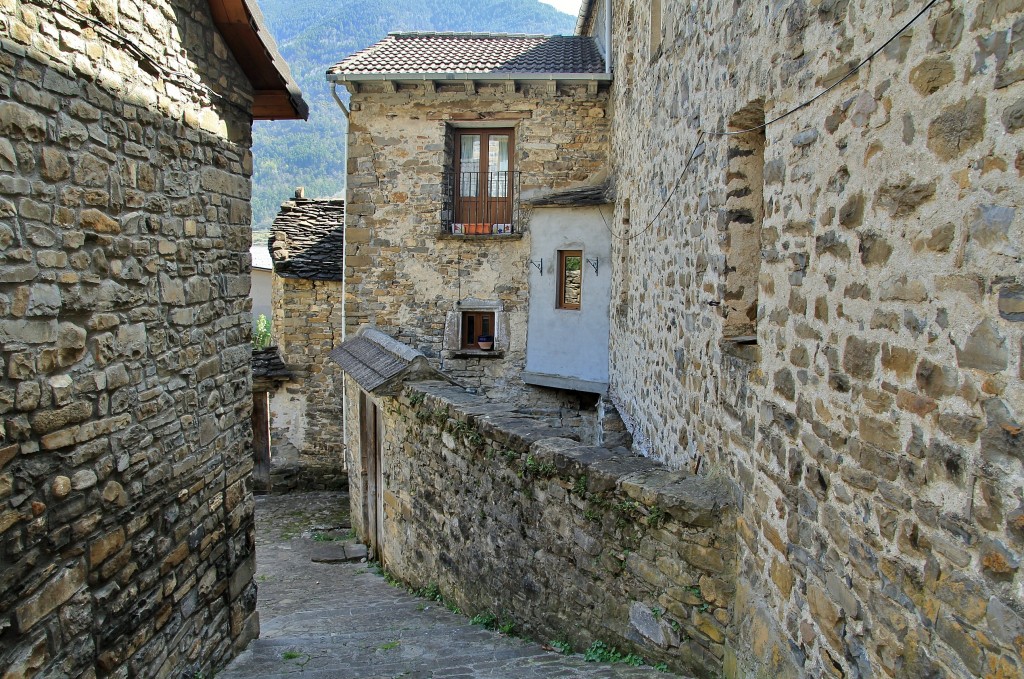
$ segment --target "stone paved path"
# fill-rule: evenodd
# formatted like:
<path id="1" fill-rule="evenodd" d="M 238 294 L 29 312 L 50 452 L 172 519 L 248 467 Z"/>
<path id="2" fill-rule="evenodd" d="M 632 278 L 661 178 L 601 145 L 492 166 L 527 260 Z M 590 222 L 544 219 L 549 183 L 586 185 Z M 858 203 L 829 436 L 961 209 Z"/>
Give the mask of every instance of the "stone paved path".
<path id="1" fill-rule="evenodd" d="M 537 643 L 505 636 L 470 624 L 466 617 L 451 613 L 438 603 L 418 598 L 392 586 L 365 564 L 313 564 L 309 557 L 318 544 L 312 537 L 340 538 L 346 534 L 348 500 L 344 494 L 323 492 L 257 497 L 257 573 L 262 638 L 256 640 L 217 677 L 221 679 L 267 679 L 296 675 L 306 679 L 443 678 L 612 678 L 633 679 L 671 676 L 652 669 L 584 662 L 582 656 L 564 656 L 543 650 Z"/>

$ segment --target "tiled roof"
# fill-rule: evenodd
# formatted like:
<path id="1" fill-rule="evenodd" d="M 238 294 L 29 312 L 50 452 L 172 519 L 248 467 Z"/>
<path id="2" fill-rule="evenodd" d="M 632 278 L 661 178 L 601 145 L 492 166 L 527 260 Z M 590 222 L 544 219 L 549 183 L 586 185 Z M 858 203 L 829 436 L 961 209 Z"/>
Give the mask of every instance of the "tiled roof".
<path id="1" fill-rule="evenodd" d="M 297 199 L 283 203 L 279 212 L 273 223 L 268 244 L 276 275 L 313 280 L 327 280 L 342 281 L 344 274 L 344 200 L 317 200 Z"/>
<path id="2" fill-rule="evenodd" d="M 587 36 L 552 36 L 476 33 L 391 33 L 379 42 L 346 58 L 327 71 L 342 78 L 399 74 L 456 74 L 475 75 L 498 74 L 604 74 L 604 61 L 593 39 Z"/>
<path id="3" fill-rule="evenodd" d="M 423 354 L 370 326 L 362 326 L 356 334 L 329 352 L 330 358 L 339 364 L 343 371 L 367 392 L 377 394 L 391 394 L 400 389 L 403 382 L 409 379 L 449 379 L 431 367 Z"/>
<path id="4" fill-rule="evenodd" d="M 281 358 L 277 347 L 270 347 L 260 350 L 253 350 L 252 355 L 252 368 L 254 378 L 283 379 L 290 379 L 292 375 L 291 371 L 286 367 Z"/>

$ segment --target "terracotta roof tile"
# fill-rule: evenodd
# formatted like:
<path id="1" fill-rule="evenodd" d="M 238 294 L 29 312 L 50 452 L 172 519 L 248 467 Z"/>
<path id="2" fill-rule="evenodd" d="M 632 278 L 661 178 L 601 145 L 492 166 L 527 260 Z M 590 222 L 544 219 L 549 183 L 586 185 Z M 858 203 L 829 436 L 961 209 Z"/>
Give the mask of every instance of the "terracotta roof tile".
<path id="1" fill-rule="evenodd" d="M 391 33 L 379 42 L 350 56 L 329 69 L 329 73 L 354 76 L 363 75 L 413 74 L 598 74 L 605 71 L 604 61 L 594 40 L 588 36 L 552 36 L 476 33 Z"/>
<path id="2" fill-rule="evenodd" d="M 313 280 L 329 280 L 342 281 L 344 276 L 344 200 L 315 200 L 297 199 L 283 203 L 271 229 L 268 245 L 276 274 L 280 276 Z"/>

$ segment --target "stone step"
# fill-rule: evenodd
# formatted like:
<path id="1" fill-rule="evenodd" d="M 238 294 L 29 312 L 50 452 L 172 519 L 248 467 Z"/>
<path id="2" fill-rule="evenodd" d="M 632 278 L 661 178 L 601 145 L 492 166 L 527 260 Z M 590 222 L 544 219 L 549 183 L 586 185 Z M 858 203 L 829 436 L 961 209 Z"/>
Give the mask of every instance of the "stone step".
<path id="1" fill-rule="evenodd" d="M 320 563 L 338 563 L 359 562 L 365 560 L 368 554 L 366 546 L 358 543 L 319 543 L 313 549 L 310 561 Z"/>

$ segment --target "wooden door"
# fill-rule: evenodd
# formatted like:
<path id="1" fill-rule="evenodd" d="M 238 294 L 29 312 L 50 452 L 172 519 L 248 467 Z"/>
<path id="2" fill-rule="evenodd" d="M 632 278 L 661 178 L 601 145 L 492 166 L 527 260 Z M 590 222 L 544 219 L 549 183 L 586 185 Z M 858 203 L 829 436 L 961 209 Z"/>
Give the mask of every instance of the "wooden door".
<path id="1" fill-rule="evenodd" d="M 360 393 L 360 452 L 362 465 L 363 506 L 364 528 L 370 558 L 382 560 L 380 535 L 382 531 L 382 497 L 381 438 L 379 434 L 382 428 L 381 415 L 376 405 L 364 391 Z"/>
<path id="2" fill-rule="evenodd" d="M 463 224 L 465 233 L 491 233 L 494 224 L 511 224 L 512 218 L 513 168 L 514 138 L 512 129 L 491 129 L 487 130 L 460 130 L 456 135 L 455 143 L 456 161 L 456 177 L 455 222 Z"/>
<path id="3" fill-rule="evenodd" d="M 253 431 L 254 479 L 254 492 L 270 492 L 271 488 L 270 467 L 270 438 L 269 415 L 269 393 L 265 391 L 253 392 L 252 427 Z"/>

